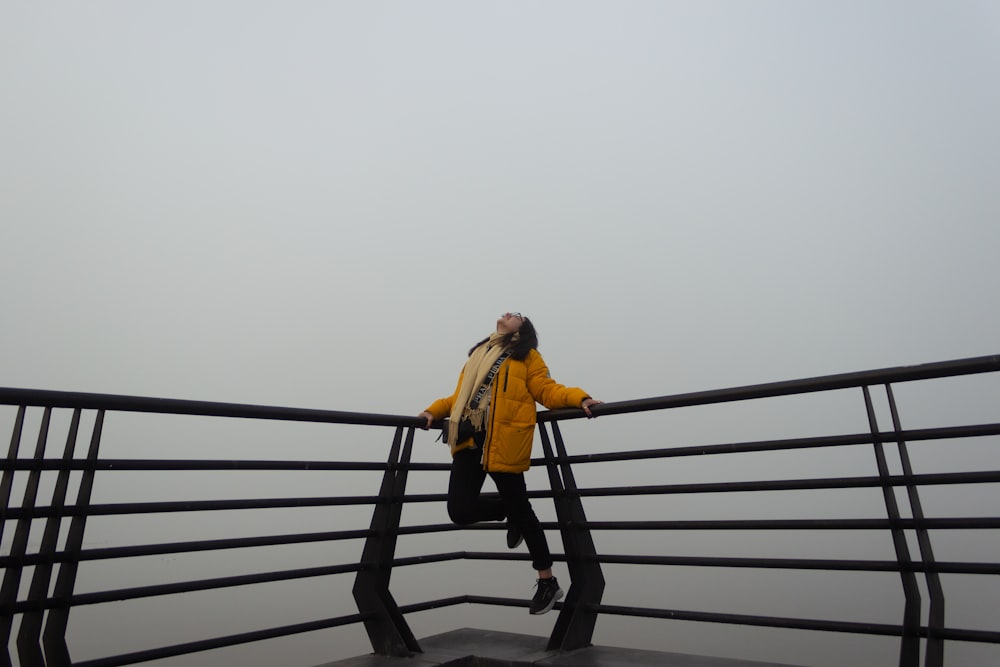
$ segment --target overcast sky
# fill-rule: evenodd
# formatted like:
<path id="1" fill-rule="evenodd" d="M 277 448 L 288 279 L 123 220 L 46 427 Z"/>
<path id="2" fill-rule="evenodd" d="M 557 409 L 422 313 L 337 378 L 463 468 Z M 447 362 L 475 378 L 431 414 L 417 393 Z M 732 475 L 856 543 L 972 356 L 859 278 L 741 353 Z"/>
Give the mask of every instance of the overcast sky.
<path id="1" fill-rule="evenodd" d="M 466 349 L 507 309 L 532 316 L 554 376 L 610 400 L 997 353 L 1000 228 L 1000 5 L 993 2 L 253 2 L 170 2 L 4 3 L 0 23 L 0 213 L 2 217 L 0 375 L 5 386 L 150 395 L 409 414 L 450 389 Z"/>
<path id="2" fill-rule="evenodd" d="M 0 0 L 0 385 L 413 415 L 451 389 L 469 346 L 490 332 L 499 313 L 517 309 L 533 319 L 554 377 L 610 401 L 1000 353 L 1000 84 L 1000 4 L 992 0 L 804 1 L 291 2 L 179 0 L 40 2 Z"/>

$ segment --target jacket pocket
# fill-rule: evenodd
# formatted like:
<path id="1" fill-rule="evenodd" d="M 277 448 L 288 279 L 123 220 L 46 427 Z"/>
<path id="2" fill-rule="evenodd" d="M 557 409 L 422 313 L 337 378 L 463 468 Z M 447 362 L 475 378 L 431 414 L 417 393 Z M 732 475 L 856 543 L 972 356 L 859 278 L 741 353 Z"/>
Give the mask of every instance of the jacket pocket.
<path id="1" fill-rule="evenodd" d="M 533 443 L 534 425 L 522 425 L 504 424 L 499 426 L 491 446 L 495 450 L 493 459 L 496 466 L 511 469 L 527 469 L 530 464 Z"/>

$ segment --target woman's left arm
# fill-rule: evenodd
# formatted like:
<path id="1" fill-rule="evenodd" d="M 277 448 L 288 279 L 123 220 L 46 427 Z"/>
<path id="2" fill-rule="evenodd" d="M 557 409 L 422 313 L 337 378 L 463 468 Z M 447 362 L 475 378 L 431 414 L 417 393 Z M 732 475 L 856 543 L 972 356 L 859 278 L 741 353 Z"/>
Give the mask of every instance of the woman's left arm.
<path id="1" fill-rule="evenodd" d="M 588 417 L 592 417 L 589 407 L 602 402 L 592 398 L 582 389 L 578 387 L 568 387 L 558 383 L 551 378 L 548 368 L 540 354 L 533 349 L 526 358 L 525 362 L 527 369 L 527 388 L 532 397 L 548 409 L 575 407 L 583 408 Z"/>

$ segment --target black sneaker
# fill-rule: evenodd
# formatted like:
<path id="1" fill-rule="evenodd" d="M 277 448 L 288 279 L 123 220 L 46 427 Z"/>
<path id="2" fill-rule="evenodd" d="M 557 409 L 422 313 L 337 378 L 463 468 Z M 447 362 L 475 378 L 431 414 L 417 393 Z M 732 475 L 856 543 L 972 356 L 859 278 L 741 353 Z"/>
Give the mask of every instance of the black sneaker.
<path id="1" fill-rule="evenodd" d="M 529 610 L 532 615 L 538 615 L 543 614 L 551 610 L 557 601 L 563 597 L 563 593 L 555 576 L 547 579 L 538 579 L 536 583 L 537 589 L 531 601 Z"/>
<path id="2" fill-rule="evenodd" d="M 507 534 L 506 539 L 508 548 L 512 549 L 516 548 L 522 544 L 524 540 L 523 534 L 519 527 L 514 523 L 508 520 L 507 525 Z"/>

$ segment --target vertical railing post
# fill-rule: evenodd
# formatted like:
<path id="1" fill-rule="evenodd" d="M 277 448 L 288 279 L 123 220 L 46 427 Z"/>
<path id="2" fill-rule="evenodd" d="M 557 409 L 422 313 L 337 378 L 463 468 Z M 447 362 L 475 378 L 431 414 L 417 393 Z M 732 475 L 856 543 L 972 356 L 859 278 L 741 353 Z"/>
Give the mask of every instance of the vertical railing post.
<path id="1" fill-rule="evenodd" d="M 2 538 L 6 524 L 12 491 L 14 474 L 14 466 L 19 450 L 25 415 L 26 407 L 22 405 L 18 408 L 7 457 L 7 462 L 10 467 L 4 469 L 2 479 L 0 483 L 0 495 L 3 499 L 2 515 L 0 515 L 0 538 Z M 10 667 L 12 663 L 8 647 L 13 620 L 13 613 L 9 613 L 5 610 L 15 603 L 17 591 L 16 587 L 0 589 L 0 608 L 5 609 L 0 615 L 0 638 L 3 642 L 3 650 L 0 654 L 0 664 L 4 667 Z"/>
<path id="2" fill-rule="evenodd" d="M 5 570 L 0 595 L 3 607 L 12 606 L 16 603 L 23 570 L 23 560 L 26 554 L 29 535 L 34 517 L 41 474 L 41 464 L 44 457 L 51 417 L 51 408 L 45 407 L 33 459 L 35 466 L 29 473 L 26 487 L 21 506 L 21 515 L 17 522 L 10 552 L 11 565 Z M 9 642 L 13 614 L 7 614 L 3 624 L 3 640 Z M 18 656 L 22 663 L 31 667 L 44 667 L 43 663 L 31 662 L 32 656 Z"/>
<path id="3" fill-rule="evenodd" d="M 421 650 L 389 590 L 389 583 L 402 510 L 402 504 L 414 433 L 414 427 L 408 428 L 401 458 L 400 450 L 403 428 L 397 427 L 379 494 L 379 500 L 374 509 L 369 536 L 366 540 L 361 561 L 362 568 L 358 571 L 353 589 L 353 594 L 360 613 L 365 616 L 364 624 L 375 653 L 384 656 L 408 657 Z"/>
<path id="4" fill-rule="evenodd" d="M 886 383 L 885 387 L 888 399 L 904 477 L 907 481 L 906 485 L 909 502 L 915 526 L 918 545 L 924 567 L 925 579 L 928 588 L 929 604 L 925 667 L 942 667 L 944 663 L 944 641 L 941 635 L 944 627 L 945 609 L 944 593 L 939 574 L 935 569 L 935 560 L 929 534 L 924 524 L 924 516 L 917 486 L 912 483 L 913 472 L 908 453 L 906 443 L 903 438 L 901 424 L 891 385 Z"/>
<path id="5" fill-rule="evenodd" d="M 551 423 L 557 455 L 561 462 L 557 465 L 545 425 L 541 424 L 539 429 L 547 463 L 547 467 L 571 582 L 570 587 L 548 642 L 548 650 L 570 650 L 591 646 L 597 615 L 590 606 L 601 604 L 605 583 L 574 476 L 570 464 L 565 461 L 567 453 L 557 422 Z"/>
<path id="6" fill-rule="evenodd" d="M 893 485 L 890 480 L 890 473 L 882 444 L 869 386 L 862 386 L 872 436 L 877 466 L 890 525 L 890 530 L 901 578 L 904 595 L 904 613 L 899 662 L 900 667 L 919 667 L 920 594 L 913 569 L 905 534 L 900 525 L 901 519 Z"/>
<path id="7" fill-rule="evenodd" d="M 19 406 L 16 416 L 7 456 L 7 464 L 0 479 L 0 496 L 3 500 L 3 504 L 0 508 L 0 540 L 4 534 L 13 486 L 14 466 L 18 455 L 26 410 L 25 406 Z"/>
<path id="8" fill-rule="evenodd" d="M 79 558 L 82 548 L 86 523 L 90 505 L 104 421 L 105 411 L 100 409 L 97 413 L 86 460 L 77 495 L 76 512 L 71 520 L 64 551 L 65 559 L 60 565 L 53 594 L 56 604 L 47 614 L 42 642 L 48 667 L 68 667 L 72 663 L 66 641 L 66 633 L 70 608 L 69 601 L 74 591 L 79 564 Z"/>
<path id="9" fill-rule="evenodd" d="M 69 484 L 70 469 L 75 449 L 81 413 L 80 408 L 74 410 L 63 454 L 62 462 L 53 491 L 51 505 L 54 513 L 46 519 L 42 540 L 38 552 L 42 559 L 35 567 L 27 598 L 29 602 L 39 603 L 44 601 L 48 593 L 53 567 L 52 559 L 56 551 L 61 521 Z M 22 667 L 45 667 L 45 662 L 40 641 L 43 619 L 43 611 L 39 609 L 23 614 L 17 638 L 18 653 Z"/>

